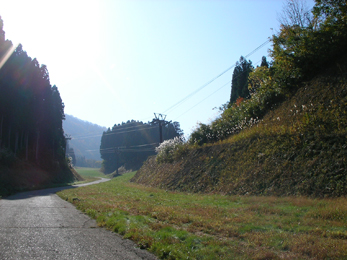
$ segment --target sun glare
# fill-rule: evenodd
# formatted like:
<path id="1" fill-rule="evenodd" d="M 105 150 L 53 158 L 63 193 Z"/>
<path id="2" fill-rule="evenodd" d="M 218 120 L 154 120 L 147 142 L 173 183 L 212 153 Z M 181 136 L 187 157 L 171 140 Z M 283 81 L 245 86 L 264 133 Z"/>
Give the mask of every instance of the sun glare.
<path id="1" fill-rule="evenodd" d="M 0 60 L 0 70 L 15 50 L 18 46 L 18 44 L 14 45 L 11 46 L 11 47 L 6 53 Z"/>
<path id="2" fill-rule="evenodd" d="M 95 1 L 80 1 L 76 0 L 72 1 L 46 1 L 34 0 L 32 1 L 20 1 L 18 9 L 18 1 L 7 1 L 2 4 L 1 16 L 4 21 L 4 29 L 6 34 L 6 38 L 12 41 L 22 43 L 24 50 L 28 52 L 29 56 L 37 57 L 40 63 L 45 63 L 46 56 L 50 61 L 53 55 L 54 61 L 62 63 L 66 64 L 70 57 L 80 59 L 88 57 L 88 59 L 94 58 L 98 56 L 99 45 L 98 41 L 97 32 L 99 12 L 99 4 Z M 45 64 L 50 67 L 52 64 Z"/>

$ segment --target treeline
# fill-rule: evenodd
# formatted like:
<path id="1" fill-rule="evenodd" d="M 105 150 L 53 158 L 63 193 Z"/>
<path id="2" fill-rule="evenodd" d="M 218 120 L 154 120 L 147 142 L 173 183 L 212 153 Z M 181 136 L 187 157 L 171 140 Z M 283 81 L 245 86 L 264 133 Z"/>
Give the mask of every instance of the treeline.
<path id="1" fill-rule="evenodd" d="M 99 168 L 100 169 L 102 165 L 102 161 L 98 161 L 93 159 L 88 159 L 83 156 L 77 156 L 75 166 L 80 167 L 97 168 Z"/>
<path id="2" fill-rule="evenodd" d="M 39 166 L 39 168 L 49 170 L 56 170 L 66 167 L 65 156 L 65 139 L 62 124 L 64 117 L 64 105 L 57 87 L 51 86 L 48 71 L 46 65 L 40 65 L 38 61 L 28 56 L 21 46 L 13 46 L 12 42 L 5 39 L 5 33 L 3 30 L 3 22 L 0 16 L 0 55 L 1 59 L 0 66 L 0 143 L 1 152 L 0 161 L 0 166 L 9 167 L 19 159 Z"/>
<path id="3" fill-rule="evenodd" d="M 150 156 L 155 154 L 154 148 L 159 145 L 160 141 L 159 125 L 153 121 L 153 122 L 144 123 L 140 121 L 130 120 L 125 123 L 114 125 L 112 129 L 109 128 L 107 131 L 103 132 L 100 149 L 100 153 L 103 160 L 102 169 L 105 173 L 109 173 L 113 172 L 119 167 L 123 166 L 127 169 L 132 169 L 134 170 L 140 168 L 145 160 Z M 183 134 L 183 133 L 178 122 L 168 122 L 166 120 L 162 127 L 162 134 L 163 140 L 167 140 Z"/>
<path id="4" fill-rule="evenodd" d="M 347 4 L 345 0 L 316 0 L 311 12 L 302 9 L 300 0 L 288 0 L 283 16 L 280 32 L 272 37 L 273 48 L 269 51 L 272 62 L 268 63 L 264 57 L 261 66 L 254 68 L 251 61 L 247 61 L 242 57 L 235 67 L 232 80 L 231 97 L 229 102 L 221 106 L 222 115 L 210 125 L 201 124 L 192 134 L 188 143 L 199 145 L 225 139 L 238 132 L 259 122 L 267 112 L 273 109 L 296 92 L 303 82 L 310 80 L 314 75 L 333 65 L 346 59 L 347 41 Z"/>

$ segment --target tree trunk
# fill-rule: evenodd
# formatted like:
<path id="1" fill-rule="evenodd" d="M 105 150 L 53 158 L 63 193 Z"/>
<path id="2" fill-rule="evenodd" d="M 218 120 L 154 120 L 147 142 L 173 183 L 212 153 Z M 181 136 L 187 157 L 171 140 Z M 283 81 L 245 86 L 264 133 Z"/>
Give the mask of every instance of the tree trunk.
<path id="1" fill-rule="evenodd" d="M 11 150 L 11 126 L 10 124 L 9 129 L 8 144 L 8 149 Z"/>
<path id="2" fill-rule="evenodd" d="M 0 129 L 0 149 L 2 146 L 2 139 L 3 127 L 3 123 L 4 117 L 3 114 L 1 118 Z"/>
<path id="3" fill-rule="evenodd" d="M 55 149 L 54 145 L 55 143 L 53 138 L 52 151 L 52 153 L 53 157 L 52 157 L 54 161 L 55 157 L 55 151 L 54 147 Z"/>
<path id="4" fill-rule="evenodd" d="M 24 130 L 22 130 L 21 136 L 19 144 L 19 149 L 22 149 L 23 148 L 24 134 Z"/>
<path id="5" fill-rule="evenodd" d="M 18 131 L 16 131 L 15 140 L 15 148 L 14 152 L 17 153 L 18 147 L 19 136 Z"/>
<path id="6" fill-rule="evenodd" d="M 25 139 L 26 145 L 26 161 L 28 161 L 28 136 L 29 134 L 27 130 L 25 137 L 26 141 Z"/>
<path id="7" fill-rule="evenodd" d="M 41 132 L 37 131 L 37 135 L 36 150 L 36 157 L 35 155 L 36 159 L 36 162 L 38 162 L 38 158 L 39 146 L 39 139 L 40 133 Z"/>

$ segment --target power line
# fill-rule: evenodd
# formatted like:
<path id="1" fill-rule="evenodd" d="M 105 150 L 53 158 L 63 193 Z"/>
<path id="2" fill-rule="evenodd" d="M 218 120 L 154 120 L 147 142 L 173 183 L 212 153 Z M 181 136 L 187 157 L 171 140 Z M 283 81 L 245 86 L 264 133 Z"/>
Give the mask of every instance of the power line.
<path id="1" fill-rule="evenodd" d="M 113 130 L 112 130 L 109 132 L 104 132 L 104 134 L 97 135 L 91 136 L 85 136 L 74 138 L 74 137 L 71 139 L 84 139 L 92 137 L 96 137 L 104 135 L 105 136 L 117 134 L 122 134 L 126 133 L 133 132 L 141 130 L 147 130 L 155 128 L 157 128 L 157 126 L 152 126 L 148 127 L 142 127 L 142 129 L 139 127 L 128 127 L 128 129 L 131 128 L 132 130 L 125 131 L 121 131 L 124 129 L 119 129 L 119 131 Z M 133 129 L 136 128 L 138 129 Z"/>
<path id="2" fill-rule="evenodd" d="M 214 94 L 226 86 L 230 84 L 230 82 L 228 82 L 224 84 L 219 88 L 208 96 L 202 100 L 200 101 L 196 104 L 187 110 L 182 114 L 175 118 L 176 121 L 177 119 L 185 114 L 200 104 Z M 259 61 L 255 63 L 255 65 L 259 64 L 261 61 L 260 59 Z M 241 75 L 237 76 L 240 77 L 240 76 Z"/>
<path id="3" fill-rule="evenodd" d="M 112 147 L 100 149 L 94 150 L 86 150 L 89 151 L 112 151 L 112 153 L 115 149 L 120 150 L 135 150 L 133 149 L 129 149 L 132 148 L 140 147 L 151 146 L 156 146 L 158 145 L 157 141 L 156 143 L 152 143 L 139 145 L 128 146 L 128 147 L 126 146 Z M 143 148 L 143 150 L 148 150 L 150 149 L 148 148 Z M 151 149 L 150 150 L 154 150 L 152 149 Z M 138 150 L 140 150 L 139 148 Z"/>
<path id="4" fill-rule="evenodd" d="M 216 76 L 188 95 L 184 98 L 179 101 L 164 111 L 164 113 L 165 113 L 172 110 L 181 104 L 186 100 L 197 93 L 204 88 L 223 75 L 234 67 L 236 66 L 237 62 L 225 70 L 221 73 Z M 245 56 L 245 58 L 249 57 L 261 48 L 263 47 L 271 41 L 272 40 L 268 39 L 251 52 Z"/>
<path id="5" fill-rule="evenodd" d="M 111 131 L 107 133 L 103 134 L 106 135 L 108 135 L 119 134 L 132 132 L 142 130 L 147 130 L 155 128 L 157 128 L 157 126 L 149 126 L 151 127 L 147 127 L 142 129 L 137 128 L 139 129 L 130 130 L 126 131 L 121 131 L 119 132 L 115 131 Z"/>
<path id="6" fill-rule="evenodd" d="M 197 93 L 217 79 L 226 73 L 234 67 L 236 66 L 237 62 L 231 66 L 210 80 L 194 91 L 189 94 L 184 98 L 179 101 L 164 111 L 164 113 L 170 111 L 171 111 L 176 108 L 180 105 L 185 101 Z M 144 129 L 140 129 L 141 127 L 145 128 L 144 130 L 155 128 L 158 126 L 156 126 L 146 127 L 146 123 L 142 125 L 129 126 L 121 129 L 113 130 L 109 132 L 104 132 L 103 136 L 104 135 L 107 136 L 107 135 L 120 134 L 132 132 Z M 227 83 L 215 91 L 210 95 L 204 99 L 199 102 L 195 105 L 187 110 L 182 114 L 175 119 L 175 120 L 191 110 L 192 109 L 204 101 L 209 97 L 214 94 L 221 89 L 226 86 Z M 263 47 L 271 41 L 272 40 L 268 39 L 244 57 L 247 58 Z M 98 135 L 74 137 L 73 139 L 83 139 L 102 136 L 103 135 L 102 134 Z M 123 131 L 128 129 L 132 129 L 128 131 Z"/>
<path id="7" fill-rule="evenodd" d="M 177 120 L 177 119 L 185 114 L 197 106 L 204 101 L 217 92 L 226 86 L 230 84 L 230 82 L 227 82 L 211 94 L 196 104 L 184 112 L 184 113 L 177 117 L 176 118 L 175 120 Z"/>

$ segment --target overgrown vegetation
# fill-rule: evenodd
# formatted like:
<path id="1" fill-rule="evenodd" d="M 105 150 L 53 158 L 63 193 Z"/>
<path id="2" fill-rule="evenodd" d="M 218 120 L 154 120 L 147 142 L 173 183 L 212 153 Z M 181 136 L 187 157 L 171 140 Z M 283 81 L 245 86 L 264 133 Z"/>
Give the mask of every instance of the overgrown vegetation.
<path id="1" fill-rule="evenodd" d="M 67 190 L 57 193 L 60 197 L 74 204 L 79 209 L 97 220 L 98 224 L 135 241 L 139 247 L 151 251 L 161 259 L 347 259 L 347 202 L 345 198 L 331 199 L 312 199 L 301 197 L 280 197 L 226 196 L 215 194 L 198 194 L 171 192 L 161 189 L 147 187 L 129 182 L 134 173 L 128 173 L 105 183 L 76 189 Z"/>
<path id="2" fill-rule="evenodd" d="M 224 110 L 221 116 L 210 125 L 202 125 L 194 131 L 186 144 L 181 146 L 165 158 L 161 154 L 159 159 L 150 158 L 137 173 L 132 181 L 148 185 L 167 189 L 194 192 L 217 192 L 228 194 L 281 195 L 301 195 L 319 197 L 347 195 L 347 141 L 346 137 L 347 125 L 346 107 L 347 103 L 347 67 L 346 58 L 347 42 L 345 38 L 347 34 L 347 5 L 345 1 L 327 1 L 316 1 L 311 20 L 302 27 L 297 24 L 284 24 L 279 34 L 273 37 L 272 63 L 268 66 L 263 66 L 253 69 L 248 78 L 250 98 L 241 97 Z"/>
<path id="3" fill-rule="evenodd" d="M 234 70 L 232 84 L 232 98 L 228 108 L 223 113 L 220 118 L 215 121 L 210 125 L 202 125 L 192 133 L 189 142 L 199 144 L 210 143 L 225 139 L 247 127 L 252 126 L 283 101 L 290 98 L 305 82 L 320 74 L 330 67 L 341 70 L 340 65 L 346 60 L 347 34 L 347 11 L 346 2 L 341 0 L 336 1 L 324 0 L 318 0 L 312 11 L 312 18 L 308 19 L 306 14 L 295 13 L 290 14 L 293 20 L 281 25 L 280 34 L 272 36 L 273 47 L 270 53 L 273 62 L 269 64 L 264 60 L 261 67 L 253 68 L 250 61 L 248 62 L 241 57 L 240 62 Z M 298 0 L 290 0 L 288 5 L 293 6 Z M 243 79 L 246 74 L 249 80 Z M 250 93 L 250 97 L 242 93 Z M 249 69 L 253 70 L 248 75 Z"/>

